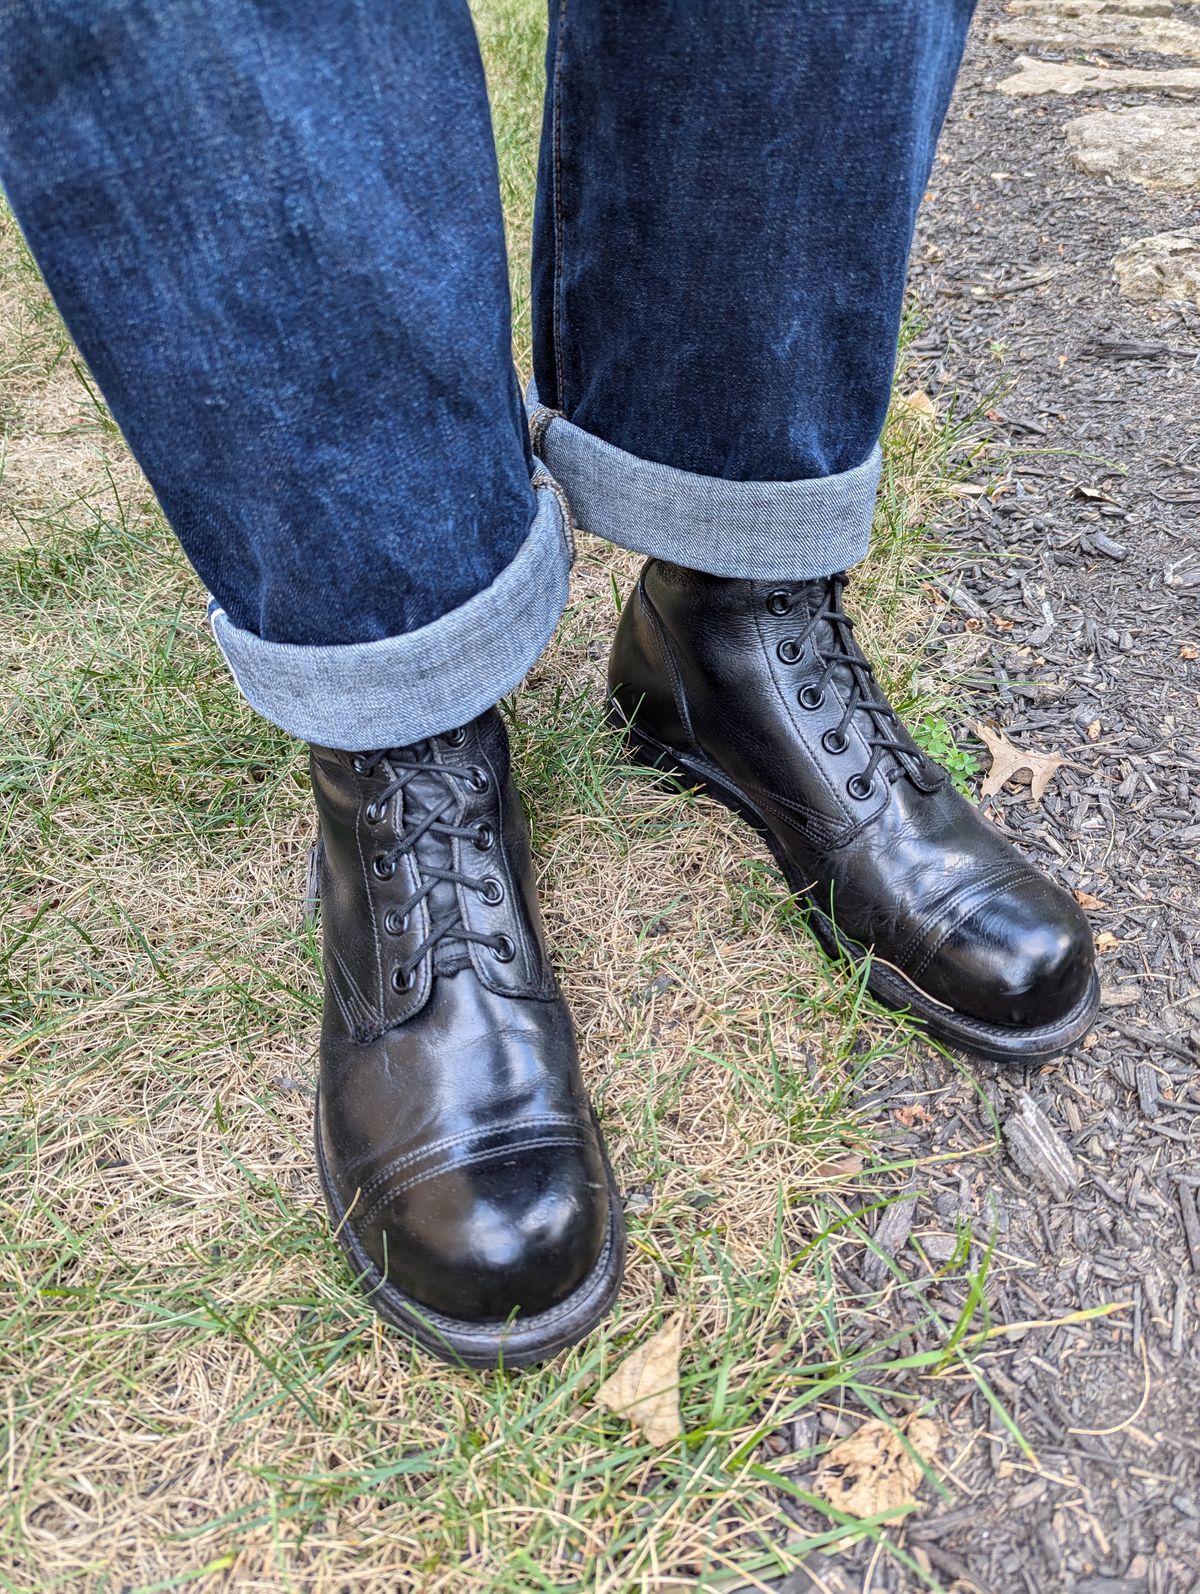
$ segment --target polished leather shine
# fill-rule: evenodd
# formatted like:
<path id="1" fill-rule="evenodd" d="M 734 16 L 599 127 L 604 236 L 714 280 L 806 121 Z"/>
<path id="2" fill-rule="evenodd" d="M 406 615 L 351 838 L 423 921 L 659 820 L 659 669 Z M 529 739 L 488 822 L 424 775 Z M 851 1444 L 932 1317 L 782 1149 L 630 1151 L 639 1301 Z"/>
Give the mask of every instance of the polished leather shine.
<path id="1" fill-rule="evenodd" d="M 570 1304 L 603 1261 L 613 1293 L 621 1261 L 610 1254 L 620 1229 L 600 1137 L 581 1078 L 571 1019 L 546 958 L 535 895 L 526 821 L 510 773 L 506 735 L 499 714 L 492 709 L 466 727 L 407 749 L 358 756 L 313 746 L 311 768 L 323 844 L 321 893 L 326 979 L 319 1100 L 319 1158 L 332 1214 L 355 1259 L 366 1257 L 375 1304 L 408 1327 L 407 1306 L 437 1322 L 437 1338 L 455 1349 L 455 1323 L 469 1330 L 469 1350 L 480 1351 L 480 1325 L 553 1320 L 553 1349 L 585 1332 L 600 1313 L 592 1296 L 576 1322 Z"/>
<path id="2" fill-rule="evenodd" d="M 999 1055 L 1041 1052 L 1077 1039 L 1095 1010 L 1094 947 L 1089 927 L 1075 899 L 1022 858 L 915 744 L 883 699 L 840 605 L 845 576 L 800 585 L 729 581 L 650 560 L 623 610 L 610 663 L 611 702 L 643 754 L 662 768 L 675 767 L 743 814 L 766 835 L 793 889 L 810 895 L 815 927 L 831 949 L 861 955 L 869 949 L 892 1002 L 911 993 L 913 1008 L 953 1040 Z"/>

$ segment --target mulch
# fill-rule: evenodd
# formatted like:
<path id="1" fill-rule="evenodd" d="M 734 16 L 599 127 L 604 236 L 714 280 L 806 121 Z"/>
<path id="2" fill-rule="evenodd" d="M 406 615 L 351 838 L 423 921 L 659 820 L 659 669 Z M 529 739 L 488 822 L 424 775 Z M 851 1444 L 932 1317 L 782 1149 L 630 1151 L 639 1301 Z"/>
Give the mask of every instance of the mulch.
<path id="1" fill-rule="evenodd" d="M 1166 194 L 1082 175 L 1072 164 L 1061 124 L 1091 108 L 1120 109 L 1121 95 L 1013 100 L 992 91 L 1016 54 L 987 40 L 1003 6 L 983 0 L 913 249 L 912 289 L 928 314 L 913 375 L 937 401 L 985 406 L 991 443 L 978 477 L 993 489 L 968 499 L 941 624 L 949 648 L 975 637 L 967 694 L 972 713 L 1027 749 L 1066 757 L 1040 804 L 1022 787 L 991 800 L 992 815 L 1025 851 L 1084 899 L 1099 939 L 1104 1003 L 1094 1033 L 1072 1057 L 1036 1070 L 949 1066 L 912 1048 L 907 1074 L 869 1081 L 870 1110 L 896 1159 L 948 1156 L 896 1181 L 909 1198 L 884 1218 L 876 1236 L 918 1288 L 890 1290 L 874 1311 L 882 1333 L 910 1327 L 912 1349 L 939 1342 L 920 1319 L 931 1311 L 952 1325 L 967 1295 L 961 1269 L 936 1270 L 965 1231 L 977 1260 L 994 1244 L 991 1307 L 994 1323 L 1038 1324 L 1119 1302 L 1109 1316 L 999 1335 L 977 1356 L 980 1370 L 1024 1437 L 1024 1449 L 976 1384 L 962 1372 L 912 1381 L 946 1426 L 947 1498 L 925 1500 L 899 1539 L 939 1585 L 952 1590 L 1175 1594 L 1200 1588 L 1200 1160 L 1200 980 L 1200 308 L 1127 304 L 1116 295 L 1110 261 L 1125 240 L 1200 222 L 1200 192 Z M 780 1589 L 901 1591 L 924 1586 L 911 1571 L 870 1547 L 812 1559 Z M 850 1296 L 879 1288 L 879 1260 L 847 1246 L 843 1287 Z"/>

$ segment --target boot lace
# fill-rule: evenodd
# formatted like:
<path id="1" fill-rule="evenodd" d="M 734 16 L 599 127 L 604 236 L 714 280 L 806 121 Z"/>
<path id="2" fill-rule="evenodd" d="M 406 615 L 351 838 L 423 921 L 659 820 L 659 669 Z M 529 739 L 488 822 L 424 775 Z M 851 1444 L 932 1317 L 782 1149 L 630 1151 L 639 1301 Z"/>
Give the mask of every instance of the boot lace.
<path id="1" fill-rule="evenodd" d="M 493 826 L 483 820 L 467 827 L 452 822 L 457 803 L 455 784 L 461 782 L 474 792 L 485 792 L 493 778 L 478 765 L 456 765 L 438 761 L 433 738 L 409 746 L 361 753 L 352 760 L 356 772 L 369 778 L 381 767 L 389 779 L 363 813 L 369 824 L 381 821 L 388 804 L 402 795 L 419 776 L 434 776 L 442 788 L 441 798 L 434 797 L 420 819 L 412 819 L 402 805 L 395 844 L 375 855 L 371 868 L 378 879 L 391 879 L 403 857 L 413 856 L 420 885 L 388 914 L 384 926 L 393 933 L 403 933 L 410 915 L 443 884 L 471 889 L 493 906 L 503 898 L 503 886 L 494 878 L 475 879 L 416 852 L 427 836 L 449 843 L 456 839 L 471 841 L 480 851 L 489 852 L 497 841 Z M 463 920 L 457 892 L 437 894 L 441 910 L 435 918 L 430 901 L 430 931 L 409 958 L 394 966 L 392 986 L 399 991 L 410 989 L 422 960 L 444 942 L 472 943 L 489 948 L 498 961 L 510 962 L 516 953 L 514 942 L 507 934 L 489 935 L 472 931 Z M 461 747 L 466 737 L 461 730 L 448 733 L 440 740 L 450 747 Z"/>
<path id="2" fill-rule="evenodd" d="M 822 667 L 818 678 L 801 689 L 797 698 L 803 708 L 814 711 L 822 706 L 827 688 L 836 677 L 850 685 L 841 719 L 822 738 L 826 750 L 837 756 L 849 747 L 848 730 L 856 715 L 865 715 L 871 732 L 864 738 L 872 751 L 866 767 L 846 783 L 851 796 L 861 800 L 870 796 L 876 772 L 887 757 L 893 761 L 885 773 L 889 782 L 906 773 L 920 784 L 927 773 L 922 756 L 902 737 L 900 721 L 879 687 L 872 668 L 853 639 L 854 620 L 842 608 L 842 595 L 849 581 L 846 573 L 835 573 L 825 580 L 821 603 L 798 635 L 781 640 L 776 651 L 783 663 L 798 663 L 811 643 L 813 661 Z M 780 587 L 769 594 L 765 605 L 774 616 L 788 614 L 794 606 L 794 591 Z"/>

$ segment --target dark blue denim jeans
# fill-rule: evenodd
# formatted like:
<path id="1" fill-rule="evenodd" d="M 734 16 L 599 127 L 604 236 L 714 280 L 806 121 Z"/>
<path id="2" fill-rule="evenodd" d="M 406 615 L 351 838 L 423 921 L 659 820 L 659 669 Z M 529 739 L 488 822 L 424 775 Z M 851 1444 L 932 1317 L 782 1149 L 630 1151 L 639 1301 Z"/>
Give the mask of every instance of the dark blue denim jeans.
<path id="1" fill-rule="evenodd" d="M 213 600 L 214 631 L 249 701 L 294 734 L 346 748 L 398 744 L 464 721 L 513 687 L 546 644 L 565 602 L 571 545 L 563 497 L 580 525 L 629 547 L 722 575 L 800 579 L 842 569 L 865 553 L 912 227 L 963 44 L 973 0 L 552 0 L 534 263 L 535 386 L 530 399 L 535 459 L 510 351 L 510 312 L 495 158 L 483 74 L 466 0 L 0 0 L 0 178 L 66 322 Z"/>

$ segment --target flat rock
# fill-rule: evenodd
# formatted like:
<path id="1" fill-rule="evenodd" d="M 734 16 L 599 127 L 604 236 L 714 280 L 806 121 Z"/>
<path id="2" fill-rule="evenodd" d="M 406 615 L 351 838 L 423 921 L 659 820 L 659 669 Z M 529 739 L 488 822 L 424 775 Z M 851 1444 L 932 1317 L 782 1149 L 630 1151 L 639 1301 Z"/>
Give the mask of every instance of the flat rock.
<path id="1" fill-rule="evenodd" d="M 1093 93 L 1148 93 L 1163 92 L 1186 96 L 1200 95 L 1200 68 L 1184 67 L 1161 69 L 1112 68 L 1080 63 L 1049 62 L 1022 55 L 1015 61 L 1016 73 L 1000 81 L 995 87 L 1003 94 L 1020 97 L 1050 93 L 1071 96 L 1082 92 Z"/>
<path id="2" fill-rule="evenodd" d="M 996 42 L 1010 47 L 1051 49 L 1069 52 L 1102 50 L 1111 53 L 1151 53 L 1200 61 L 1200 29 L 1192 23 L 1170 19 L 1115 15 L 1091 14 L 1077 18 L 1039 13 L 1002 23 L 993 30 L 991 37 Z"/>
<path id="3" fill-rule="evenodd" d="M 1028 1177 L 1048 1191 L 1057 1200 L 1065 1200 L 1079 1183 L 1079 1173 L 1069 1148 L 1050 1122 L 1045 1113 L 1027 1092 L 1021 1092 L 1016 1108 L 1002 1126 L 1012 1160 Z"/>
<path id="4" fill-rule="evenodd" d="M 1161 300 L 1190 301 L 1200 305 L 1200 227 L 1165 232 L 1137 240 L 1121 250 L 1114 258 L 1113 264 L 1119 290 L 1124 297 L 1141 302 Z"/>
<path id="5" fill-rule="evenodd" d="M 1013 0 L 1005 9 L 1012 15 L 1049 15 L 1071 18 L 1110 15 L 1121 15 L 1143 17 L 1169 17 L 1175 9 L 1172 0 Z"/>
<path id="6" fill-rule="evenodd" d="M 1116 112 L 1100 111 L 1072 119 L 1063 126 L 1076 165 L 1087 174 L 1124 178 L 1150 188 L 1181 189 L 1200 187 L 1200 107 L 1154 107 L 1133 107 Z"/>

